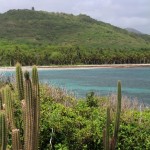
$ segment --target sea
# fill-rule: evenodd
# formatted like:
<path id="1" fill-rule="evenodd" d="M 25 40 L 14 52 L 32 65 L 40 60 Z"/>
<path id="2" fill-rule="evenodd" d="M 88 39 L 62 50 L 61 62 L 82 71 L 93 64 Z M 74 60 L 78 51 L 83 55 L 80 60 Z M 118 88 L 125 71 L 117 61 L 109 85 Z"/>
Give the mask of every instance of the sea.
<path id="1" fill-rule="evenodd" d="M 63 69 L 55 69 L 39 70 L 39 76 L 40 82 L 44 83 L 67 90 L 69 94 L 70 93 L 73 93 L 76 97 L 81 98 L 85 98 L 87 93 L 89 92 L 93 92 L 97 95 L 102 96 L 106 96 L 117 93 L 117 84 L 118 80 L 120 80 L 122 84 L 122 95 L 127 97 L 132 100 L 137 99 L 138 99 L 138 101 L 146 104 L 150 104 L 150 67 L 138 67 L 136 68 L 94 68 L 94 69 L 87 68 Z M 3 73 L 7 76 L 13 75 L 16 73 L 13 71 L 8 71 L 5 73 Z"/>

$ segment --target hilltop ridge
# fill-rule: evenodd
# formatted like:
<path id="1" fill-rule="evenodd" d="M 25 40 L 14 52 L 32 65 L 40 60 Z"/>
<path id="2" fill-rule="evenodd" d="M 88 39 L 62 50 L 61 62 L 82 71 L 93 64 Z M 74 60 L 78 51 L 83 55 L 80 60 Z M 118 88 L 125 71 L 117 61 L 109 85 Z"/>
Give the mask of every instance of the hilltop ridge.
<path id="1" fill-rule="evenodd" d="M 92 48 L 100 47 L 105 48 L 119 49 L 138 48 L 150 48 L 150 35 L 139 35 L 132 33 L 130 33 L 124 29 L 122 29 L 101 21 L 98 21 L 86 15 L 81 14 L 76 16 L 71 14 L 36 11 L 24 9 L 25 10 L 10 10 L 0 15 L 0 39 L 3 40 L 14 41 L 18 43 L 26 43 L 41 44 L 45 43 L 46 44 L 63 46 L 68 45 L 74 45 Z"/>
<path id="2" fill-rule="evenodd" d="M 125 30 L 127 30 L 129 32 L 139 34 L 143 34 L 143 33 L 133 28 L 125 28 Z"/>

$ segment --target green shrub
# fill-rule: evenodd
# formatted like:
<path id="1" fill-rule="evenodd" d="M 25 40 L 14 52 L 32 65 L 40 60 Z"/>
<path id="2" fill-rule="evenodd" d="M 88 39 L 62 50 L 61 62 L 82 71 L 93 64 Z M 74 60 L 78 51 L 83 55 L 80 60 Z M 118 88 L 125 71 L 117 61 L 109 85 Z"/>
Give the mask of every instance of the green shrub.
<path id="1" fill-rule="evenodd" d="M 94 92 L 90 92 L 86 94 L 86 101 L 88 106 L 91 107 L 97 107 L 98 105 L 98 101 L 96 97 L 95 98 L 95 93 Z"/>
<path id="2" fill-rule="evenodd" d="M 107 101 L 102 98 L 97 98 L 97 104 L 95 108 L 87 102 L 87 97 L 85 101 L 81 99 L 74 103 L 74 105 L 68 106 L 60 102 L 56 102 L 55 99 L 46 96 L 46 94 L 43 89 L 41 105 L 41 148 L 47 149 L 51 147 L 57 150 L 59 149 L 72 150 L 94 150 L 103 149 L 103 130 L 105 125 L 106 119 L 106 113 Z M 150 125 L 149 127 L 150 122 L 149 117 L 150 119 L 150 114 L 149 110 L 144 110 L 141 115 L 138 110 L 133 110 L 130 108 L 128 108 L 121 113 L 120 128 L 118 138 L 118 145 L 116 149 L 121 150 L 147 149 L 148 150 L 150 147 Z M 112 137 L 114 125 L 114 121 L 110 124 L 110 133 Z M 111 120 L 114 120 L 114 117 L 115 111 L 111 110 Z M 88 98 L 92 99 L 93 97 L 90 95 Z M 98 104 L 102 104 L 99 102 L 103 102 L 103 106 Z M 49 142 L 51 138 L 51 146 Z M 141 123 L 140 120 L 140 116 L 141 118 Z"/>
<path id="3" fill-rule="evenodd" d="M 40 98 L 41 102 L 40 119 L 40 150 L 47 150 L 51 149 L 56 150 L 94 150 L 103 149 L 103 130 L 105 126 L 106 120 L 106 109 L 108 105 L 108 101 L 107 98 L 95 97 L 93 93 L 87 95 L 86 99 L 78 99 L 78 100 L 67 95 L 66 96 L 62 96 L 61 92 L 56 90 L 58 95 L 49 96 L 52 91 L 51 87 L 40 85 Z M 119 133 L 118 137 L 117 150 L 150 150 L 150 110 L 145 108 L 141 112 L 137 109 L 128 108 L 124 108 L 121 114 Z M 22 124 L 21 113 L 21 108 L 16 91 L 13 91 L 14 95 L 14 112 L 15 118 L 18 118 L 16 124 L 17 128 L 21 128 L 20 129 L 21 142 L 23 139 L 23 128 Z M 111 112 L 110 119 L 112 120 L 110 126 L 110 136 L 114 135 L 113 134 L 114 126 L 115 110 L 111 108 Z M 8 142 L 8 147 L 11 148 L 11 137 L 9 137 Z"/>

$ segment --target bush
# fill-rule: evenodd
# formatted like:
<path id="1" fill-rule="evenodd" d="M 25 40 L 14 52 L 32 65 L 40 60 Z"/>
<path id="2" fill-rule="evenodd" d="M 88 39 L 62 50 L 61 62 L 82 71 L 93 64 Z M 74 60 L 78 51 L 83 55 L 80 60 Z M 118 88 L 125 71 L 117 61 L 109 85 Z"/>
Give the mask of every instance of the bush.
<path id="1" fill-rule="evenodd" d="M 96 97 L 95 98 L 95 93 L 94 92 L 90 92 L 86 94 L 86 101 L 88 106 L 91 107 L 97 107 L 98 105 L 98 101 Z"/>
<path id="2" fill-rule="evenodd" d="M 106 108 L 108 104 L 106 98 L 105 100 L 101 98 L 95 97 L 93 93 L 88 94 L 85 101 L 82 99 L 75 102 L 71 106 L 67 106 L 59 101 L 59 102 L 54 99 L 47 97 L 44 92 L 41 96 L 43 97 L 41 103 L 42 108 L 41 115 L 41 145 L 42 149 L 46 149 L 50 147 L 57 150 L 59 149 L 72 150 L 94 150 L 103 149 L 103 129 L 105 125 L 106 121 Z M 148 108 L 148 110 L 144 109 L 142 113 L 136 110 L 129 108 L 125 108 L 121 115 L 121 118 L 119 134 L 118 145 L 117 149 L 120 150 L 136 150 L 150 149 L 150 125 L 149 127 L 150 122 L 149 117 L 150 119 L 150 112 Z M 111 109 L 111 120 L 115 120 L 113 118 L 116 110 Z M 111 135 L 114 127 L 114 122 L 111 122 Z M 102 100 L 103 106 L 99 105 Z M 51 144 L 49 144 L 50 138 L 51 140 Z M 65 97 L 62 98 L 65 99 Z M 96 103 L 95 101 L 96 98 Z"/>
<path id="3" fill-rule="evenodd" d="M 52 93 L 51 87 L 41 86 L 40 89 L 40 98 L 41 102 L 40 119 L 40 150 L 50 150 L 48 149 L 56 150 L 94 150 L 103 149 L 103 130 L 105 126 L 106 122 L 106 109 L 108 105 L 108 102 L 106 98 L 96 97 L 95 98 L 94 93 L 87 94 L 86 99 L 76 99 L 63 94 L 56 95 L 51 96 L 50 93 Z M 121 116 L 120 126 L 119 133 L 117 150 L 150 150 L 150 110 L 145 108 L 141 112 L 137 109 L 128 107 L 123 109 Z M 14 101 L 15 115 L 18 119 L 21 115 L 21 106 L 18 104 L 17 97 L 14 90 L 14 95 L 16 100 Z M 114 120 L 115 112 L 114 107 L 111 111 L 111 120 Z M 111 136 L 114 127 L 114 123 L 115 122 L 111 121 Z M 22 128 L 22 119 L 19 120 L 21 121 L 16 124 Z M 9 146 L 7 147 L 11 147 L 11 140 L 10 136 L 8 142 Z"/>

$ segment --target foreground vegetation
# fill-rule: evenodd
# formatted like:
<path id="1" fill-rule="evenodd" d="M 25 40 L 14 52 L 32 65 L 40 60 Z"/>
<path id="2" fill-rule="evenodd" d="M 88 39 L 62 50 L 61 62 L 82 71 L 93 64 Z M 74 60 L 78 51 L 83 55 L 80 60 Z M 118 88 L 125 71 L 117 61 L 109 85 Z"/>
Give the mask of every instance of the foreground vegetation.
<path id="1" fill-rule="evenodd" d="M 103 144 L 103 129 L 105 128 L 106 120 L 106 110 L 108 105 L 111 104 L 111 127 L 110 132 L 111 130 L 110 137 L 113 133 L 115 112 L 116 108 L 116 97 L 113 99 L 104 98 L 97 97 L 95 96 L 87 95 L 86 100 L 75 100 L 67 96 L 61 96 L 61 99 L 59 94 L 55 93 L 55 94 L 48 88 L 43 94 L 44 96 L 46 92 L 50 97 L 44 101 L 42 99 L 42 103 L 46 103 L 42 107 L 43 111 L 41 120 L 41 124 L 45 124 L 45 126 L 42 126 L 42 131 L 40 135 L 46 135 L 48 128 L 49 133 L 44 140 L 44 136 L 41 144 L 44 147 L 46 144 L 48 147 L 52 147 L 56 149 L 80 150 L 83 149 L 87 150 L 94 149 L 92 150 L 104 149 Z M 120 127 L 119 131 L 117 149 L 126 150 L 144 150 L 142 149 L 148 150 L 150 147 L 150 129 L 149 125 L 150 121 L 149 119 L 150 115 L 150 110 L 145 108 L 139 111 L 139 105 L 135 105 L 134 103 L 128 101 L 124 101 L 122 105 L 122 110 L 121 114 Z M 51 138 L 53 142 L 49 143 L 49 141 Z M 55 96 L 51 96 L 52 92 Z M 45 114 L 45 111 L 50 113 Z"/>
<path id="2" fill-rule="evenodd" d="M 16 82 L 10 83 L 10 80 L 6 80 L 6 84 L 4 79 L 0 85 L 4 87 L 7 83 L 3 96 L 3 89 L 2 87 L 1 93 L 1 97 L 0 101 L 1 107 L 0 114 L 3 114 L 4 108 L 8 112 L 7 105 L 2 105 L 3 99 L 6 100 L 6 96 L 10 91 L 11 95 L 12 103 L 9 108 L 13 106 L 13 111 L 9 111 L 9 119 L 14 116 L 16 119 L 13 125 L 11 121 L 7 125 L 7 127 L 10 127 L 7 133 L 7 137 L 6 141 L 0 141 L 0 148 L 3 142 L 6 142 L 4 146 L 8 143 L 6 148 L 11 149 L 14 143 L 15 136 L 10 136 L 15 134 L 12 134 L 20 131 L 20 138 L 17 137 L 15 145 L 18 145 L 19 140 L 22 146 L 25 140 L 25 145 L 32 144 L 38 145 L 37 144 L 39 138 L 39 149 L 44 150 L 50 149 L 61 150 L 92 150 L 104 149 L 104 137 L 103 132 L 106 125 L 106 120 L 108 120 L 108 112 L 106 116 L 106 111 L 109 105 L 110 107 L 110 137 L 114 136 L 113 135 L 115 122 L 116 106 L 116 96 L 106 97 L 99 97 L 95 96 L 93 92 L 87 94 L 86 99 L 78 99 L 78 100 L 74 97 L 69 95 L 60 89 L 53 88 L 48 85 L 40 85 L 40 94 L 38 98 L 34 94 L 39 93 L 34 91 L 38 90 L 38 84 L 34 85 L 37 81 L 37 76 L 35 66 L 32 72 L 32 82 L 30 82 L 29 76 L 27 72 L 25 74 L 25 82 L 26 88 L 24 96 L 22 87 L 23 83 L 19 81 L 21 81 L 21 76 L 17 77 Z M 117 145 L 116 149 L 127 150 L 150 150 L 150 119 L 150 110 L 140 104 L 123 99 L 120 117 L 120 124 L 118 136 L 117 141 Z M 29 121 L 37 122 L 36 124 L 38 125 L 38 120 L 34 119 L 34 114 L 38 114 L 38 103 L 37 98 L 40 100 L 40 134 L 38 137 L 38 131 L 35 125 L 33 129 L 33 124 L 29 125 Z M 33 107 L 30 106 L 30 115 L 24 111 L 28 108 L 28 101 L 30 105 L 34 104 Z M 25 106 L 25 110 L 21 106 L 21 100 L 25 97 L 26 102 L 22 101 L 23 106 Z M 21 74 L 21 70 L 17 68 L 17 75 Z M 0 132 L 3 133 L 7 130 L 0 128 Z M 24 148 L 28 150 L 33 148 L 29 146 L 27 149 L 26 145 Z M 32 83 L 32 90 L 30 88 L 30 83 Z M 22 84 L 16 84 L 18 81 Z M 36 110 L 37 113 L 31 113 Z M 26 122 L 24 125 L 24 118 L 25 118 Z M 31 142 L 34 137 L 34 143 Z M 16 128 L 14 131 L 14 124 Z M 27 130 L 28 128 L 28 132 L 23 132 Z M 28 94 L 31 94 L 29 97 L 28 98 Z M 31 92 L 33 89 L 33 95 Z M 18 91 L 17 89 L 22 89 Z M 0 134 L 1 136 L 5 134 Z M 12 148 L 16 150 L 16 148 Z"/>

